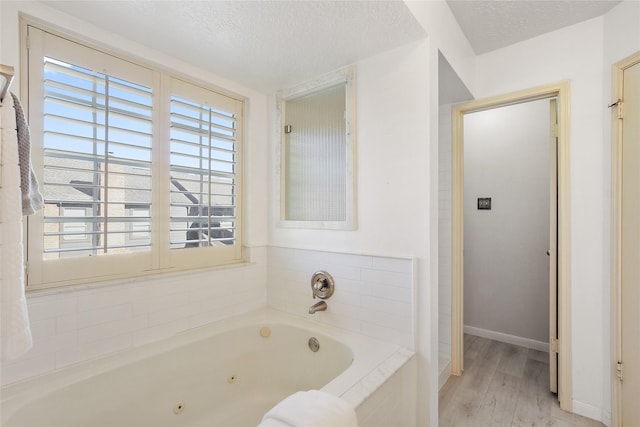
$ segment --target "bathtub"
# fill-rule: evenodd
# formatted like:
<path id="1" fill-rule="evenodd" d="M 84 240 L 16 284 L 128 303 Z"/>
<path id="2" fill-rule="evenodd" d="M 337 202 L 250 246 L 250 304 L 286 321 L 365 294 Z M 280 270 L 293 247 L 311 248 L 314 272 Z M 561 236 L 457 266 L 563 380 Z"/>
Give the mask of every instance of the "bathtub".
<path id="1" fill-rule="evenodd" d="M 389 408 L 393 411 L 412 412 L 416 406 L 404 402 L 413 386 L 407 383 L 414 374 L 406 372 L 414 356 L 412 352 L 399 346 L 317 323 L 270 309 L 265 309 L 178 334 L 170 339 L 73 366 L 47 375 L 10 385 L 2 389 L 1 425 L 5 427 L 97 427 L 190 426 L 253 427 L 259 423 L 264 413 L 282 399 L 298 390 L 319 389 L 342 397 L 355 406 L 361 426 L 365 422 L 372 425 L 382 420 L 378 400 L 396 399 Z M 394 425 L 412 425 L 410 413 L 394 414 Z M 316 352 L 311 349 L 310 338 L 315 338 L 320 347 Z M 390 380 L 399 372 L 405 372 L 403 379 Z"/>

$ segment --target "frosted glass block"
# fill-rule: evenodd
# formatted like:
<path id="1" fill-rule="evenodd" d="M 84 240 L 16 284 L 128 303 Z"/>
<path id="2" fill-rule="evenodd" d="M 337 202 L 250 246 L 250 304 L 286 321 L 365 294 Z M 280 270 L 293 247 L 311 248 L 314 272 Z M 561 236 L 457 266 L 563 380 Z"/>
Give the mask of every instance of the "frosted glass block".
<path id="1" fill-rule="evenodd" d="M 289 132 L 285 134 L 285 189 L 286 205 L 285 216 L 287 220 L 308 221 L 345 221 L 347 214 L 347 136 L 345 119 L 346 115 L 346 84 L 341 84 L 286 101 L 285 124 L 291 127 Z"/>

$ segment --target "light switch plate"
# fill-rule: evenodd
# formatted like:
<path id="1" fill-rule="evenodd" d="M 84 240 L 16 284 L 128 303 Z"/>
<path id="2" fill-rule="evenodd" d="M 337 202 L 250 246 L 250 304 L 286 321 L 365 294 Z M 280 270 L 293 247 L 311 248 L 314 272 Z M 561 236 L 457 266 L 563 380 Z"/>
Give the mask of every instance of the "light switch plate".
<path id="1" fill-rule="evenodd" d="M 491 199 L 490 197 L 488 198 L 478 198 L 477 201 L 477 209 L 480 210 L 491 210 Z"/>

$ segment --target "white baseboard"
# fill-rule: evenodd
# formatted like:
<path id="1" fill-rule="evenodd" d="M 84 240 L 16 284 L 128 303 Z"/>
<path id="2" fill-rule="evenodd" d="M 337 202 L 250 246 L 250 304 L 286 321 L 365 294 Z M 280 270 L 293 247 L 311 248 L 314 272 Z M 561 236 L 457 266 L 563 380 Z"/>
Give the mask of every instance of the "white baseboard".
<path id="1" fill-rule="evenodd" d="M 573 400 L 572 403 L 572 408 L 573 412 L 579 415 L 599 421 L 602 421 L 602 408 L 597 407 L 590 404 L 584 403 L 579 401 Z"/>
<path id="2" fill-rule="evenodd" d="M 444 368 L 440 371 L 439 376 L 439 385 L 438 389 L 440 390 L 444 385 L 446 383 L 450 376 L 451 367 L 451 363 L 449 361 Z"/>
<path id="3" fill-rule="evenodd" d="M 464 325 L 464 332 L 472 335 L 490 339 L 533 349 L 545 352 L 549 352 L 549 344 L 544 342 L 502 333 L 494 331 L 478 328 L 472 326 Z"/>

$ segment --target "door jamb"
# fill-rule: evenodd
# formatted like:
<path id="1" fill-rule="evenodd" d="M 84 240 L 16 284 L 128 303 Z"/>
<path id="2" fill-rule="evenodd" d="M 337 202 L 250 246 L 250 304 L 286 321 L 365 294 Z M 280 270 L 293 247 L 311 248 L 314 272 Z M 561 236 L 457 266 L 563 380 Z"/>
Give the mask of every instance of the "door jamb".
<path id="1" fill-rule="evenodd" d="M 463 231 L 463 193 L 464 171 L 463 118 L 464 114 L 553 97 L 557 97 L 558 103 L 558 251 L 558 371 L 558 399 L 563 410 L 572 411 L 571 322 L 571 241 L 570 237 L 569 110 L 569 83 L 565 81 L 484 99 L 472 101 L 454 106 L 452 112 L 452 338 L 451 375 L 461 375 L 464 368 L 463 359 L 463 265 L 464 236 Z"/>
<path id="2" fill-rule="evenodd" d="M 612 97 L 615 108 L 611 108 L 611 154 L 612 158 L 611 187 L 611 273 L 611 365 L 610 367 L 612 427 L 620 427 L 622 420 L 622 384 L 617 377 L 617 361 L 621 361 L 622 351 L 621 274 L 622 264 L 621 248 L 622 224 L 621 218 L 622 212 L 621 200 L 622 188 L 622 120 L 618 119 L 618 101 L 623 100 L 623 81 L 625 69 L 640 63 L 640 52 L 637 52 L 612 65 Z"/>

